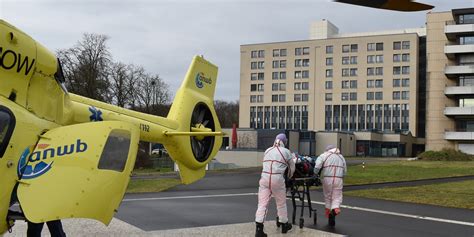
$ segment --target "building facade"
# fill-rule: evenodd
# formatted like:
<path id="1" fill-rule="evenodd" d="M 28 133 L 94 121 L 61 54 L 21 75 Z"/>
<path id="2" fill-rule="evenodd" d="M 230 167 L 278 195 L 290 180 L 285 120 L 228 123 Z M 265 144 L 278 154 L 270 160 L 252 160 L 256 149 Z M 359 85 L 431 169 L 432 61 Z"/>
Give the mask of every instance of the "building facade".
<path id="1" fill-rule="evenodd" d="M 426 42 L 427 58 L 427 83 L 426 142 L 426 150 L 439 150 L 443 148 L 454 148 L 474 155 L 474 55 L 474 8 L 467 9 L 455 9 L 449 12 L 427 13 L 427 38 Z"/>

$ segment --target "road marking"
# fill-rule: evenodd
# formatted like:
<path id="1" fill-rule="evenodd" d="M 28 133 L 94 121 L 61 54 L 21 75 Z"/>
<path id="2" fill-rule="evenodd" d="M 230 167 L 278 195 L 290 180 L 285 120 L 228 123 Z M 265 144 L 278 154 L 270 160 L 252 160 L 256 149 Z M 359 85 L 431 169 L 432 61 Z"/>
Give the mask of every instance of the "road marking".
<path id="1" fill-rule="evenodd" d="M 474 223 L 470 222 L 459 221 L 433 217 L 416 215 L 400 213 L 367 208 L 358 207 L 345 205 L 341 205 L 341 207 L 355 210 L 375 213 L 403 217 L 416 219 L 433 221 L 454 224 L 470 226 L 474 226 Z M 249 196 L 258 195 L 258 193 L 238 193 L 236 194 L 226 194 L 206 195 L 184 196 L 164 197 L 152 198 L 148 198 L 124 199 L 123 202 L 143 201 L 166 200 L 188 199 L 201 198 L 226 197 Z M 311 201 L 314 204 L 325 205 L 325 202 Z M 292 198 L 287 198 L 290 200 Z"/>
<path id="2" fill-rule="evenodd" d="M 236 194 L 224 194 L 210 195 L 206 195 L 186 196 L 181 196 L 169 197 L 149 198 L 126 199 L 123 200 L 123 202 L 140 201 L 144 201 L 163 200 L 168 200 L 173 199 L 171 200 L 180 199 L 184 199 L 203 198 L 222 197 L 244 196 L 248 196 L 257 195 L 257 193 L 238 193 Z"/>
<path id="3" fill-rule="evenodd" d="M 341 205 L 341 207 L 345 208 L 350 209 L 368 212 L 383 214 L 397 216 L 411 218 L 417 219 L 424 220 L 434 221 L 461 225 L 474 226 L 474 223 L 470 222 L 459 221 L 446 219 L 438 218 L 433 217 L 416 215 L 400 213 L 388 211 L 379 210 L 367 208 L 358 207 L 345 205 Z M 323 202 L 311 201 L 312 203 L 321 205 L 325 205 L 325 203 Z"/>

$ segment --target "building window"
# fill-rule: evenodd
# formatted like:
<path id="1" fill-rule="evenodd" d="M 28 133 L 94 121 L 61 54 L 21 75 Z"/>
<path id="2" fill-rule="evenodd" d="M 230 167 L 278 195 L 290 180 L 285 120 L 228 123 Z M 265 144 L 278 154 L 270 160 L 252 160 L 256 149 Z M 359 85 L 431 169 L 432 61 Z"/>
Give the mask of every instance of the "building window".
<path id="1" fill-rule="evenodd" d="M 347 69 L 342 69 L 342 77 L 346 77 L 350 75 L 349 72 L 350 74 L 350 69 L 346 68 Z"/>
<path id="2" fill-rule="evenodd" d="M 251 87 L 250 91 L 252 91 L 252 92 L 257 90 L 257 84 L 251 84 Z"/>
<path id="3" fill-rule="evenodd" d="M 301 67 L 302 65 L 302 59 L 296 59 L 295 62 L 295 67 Z"/>
<path id="4" fill-rule="evenodd" d="M 254 81 L 252 80 L 257 80 L 257 75 L 259 74 L 255 73 L 251 73 L 251 80 Z"/>
<path id="5" fill-rule="evenodd" d="M 258 64 L 258 69 L 264 69 L 264 61 L 259 61 Z"/>
<path id="6" fill-rule="evenodd" d="M 351 49 L 351 52 L 358 52 L 358 45 L 356 44 L 352 44 L 350 45 Z"/>
<path id="7" fill-rule="evenodd" d="M 279 90 L 282 91 L 286 91 L 286 83 L 279 83 Z"/>
<path id="8" fill-rule="evenodd" d="M 408 66 L 403 66 L 402 69 L 402 74 L 410 74 L 410 67 Z"/>
<path id="9" fill-rule="evenodd" d="M 326 58 L 326 65 L 329 66 L 333 65 L 333 58 L 332 57 L 330 58 Z"/>
<path id="10" fill-rule="evenodd" d="M 341 83 L 341 87 L 342 89 L 346 89 L 349 88 L 349 81 L 342 81 Z"/>
<path id="11" fill-rule="evenodd" d="M 332 93 L 325 93 L 325 101 L 332 101 Z"/>
<path id="12" fill-rule="evenodd" d="M 402 54 L 402 61 L 405 62 L 409 62 L 410 60 L 410 54 Z"/>
<path id="13" fill-rule="evenodd" d="M 357 56 L 351 56 L 350 59 L 350 63 L 353 64 L 357 64 Z"/>
<path id="14" fill-rule="evenodd" d="M 402 55 L 398 54 L 393 54 L 393 62 L 400 62 L 401 61 L 401 57 L 400 56 Z"/>
<path id="15" fill-rule="evenodd" d="M 350 95 L 350 100 L 352 101 L 356 101 L 357 99 L 357 93 L 355 92 L 351 92 Z"/>
<path id="16" fill-rule="evenodd" d="M 294 82 L 294 90 L 296 91 L 301 90 L 301 83 L 300 82 L 296 82 L 295 84 Z"/>
<path id="17" fill-rule="evenodd" d="M 393 79 L 393 87 L 400 87 L 400 79 Z"/>
<path id="18" fill-rule="evenodd" d="M 303 98 L 301 98 L 303 102 L 307 102 L 309 99 L 309 95 L 307 94 L 302 94 L 301 97 Z"/>
<path id="19" fill-rule="evenodd" d="M 383 92 L 375 92 L 375 100 L 383 100 Z"/>
<path id="20" fill-rule="evenodd" d="M 375 51 L 376 47 L 376 44 L 374 43 L 368 43 L 367 46 L 367 51 Z"/>
<path id="21" fill-rule="evenodd" d="M 408 100 L 409 98 L 409 91 L 402 91 L 402 99 L 404 100 Z"/>
<path id="22" fill-rule="evenodd" d="M 405 78 L 403 79 L 402 80 L 402 87 L 409 87 L 410 86 L 410 82 L 409 78 Z"/>
<path id="23" fill-rule="evenodd" d="M 383 43 L 376 43 L 376 51 L 383 51 Z"/>
<path id="24" fill-rule="evenodd" d="M 383 80 L 379 79 L 381 80 L 375 80 L 375 87 L 378 88 L 383 88 Z"/>
<path id="25" fill-rule="evenodd" d="M 393 42 L 393 50 L 400 50 L 401 48 L 401 42 L 399 41 L 395 41 L 397 42 Z"/>
<path id="26" fill-rule="evenodd" d="M 302 71 L 295 71 L 294 77 L 295 79 L 299 79 L 302 78 Z"/>
<path id="27" fill-rule="evenodd" d="M 410 49 L 410 41 L 403 41 L 402 44 L 402 49 Z"/>
<path id="28" fill-rule="evenodd" d="M 272 79 L 275 80 L 279 79 L 279 72 L 272 72 Z"/>
<path id="29" fill-rule="evenodd" d="M 279 57 L 280 55 L 280 50 L 278 49 L 273 49 L 273 57 Z"/>
<path id="30" fill-rule="evenodd" d="M 309 55 L 309 47 L 304 47 L 303 50 L 303 55 Z"/>
<path id="31" fill-rule="evenodd" d="M 263 99 L 263 95 L 257 95 L 257 103 L 263 103 L 264 102 Z"/>
<path id="32" fill-rule="evenodd" d="M 399 66 L 395 66 L 397 67 L 393 67 L 393 75 L 400 75 L 401 73 L 401 67 Z"/>
<path id="33" fill-rule="evenodd" d="M 258 77 L 257 75 L 258 79 L 259 80 L 264 80 L 264 73 L 258 73 Z"/>
<path id="34" fill-rule="evenodd" d="M 286 100 L 286 95 L 284 94 L 280 94 L 279 97 L 279 102 L 285 102 Z"/>
<path id="35" fill-rule="evenodd" d="M 263 92 L 264 90 L 264 84 L 258 84 L 257 86 L 257 90 Z"/>
<path id="36" fill-rule="evenodd" d="M 327 69 L 326 72 L 326 77 L 329 78 L 333 77 L 333 70 L 331 69 Z"/>
<path id="37" fill-rule="evenodd" d="M 302 55 L 302 48 L 295 48 L 295 55 L 297 56 Z"/>
<path id="38" fill-rule="evenodd" d="M 257 62 L 251 62 L 251 69 L 257 69 Z"/>
<path id="39" fill-rule="evenodd" d="M 474 44 L 474 36 L 462 36 L 460 37 L 459 38 L 459 44 L 462 45 L 469 45 Z"/>
<path id="40" fill-rule="evenodd" d="M 301 94 L 294 94 L 294 102 L 300 102 L 301 100 Z"/>
<path id="41" fill-rule="evenodd" d="M 308 90 L 309 88 L 309 82 L 303 82 L 302 85 L 302 90 Z"/>
<path id="42" fill-rule="evenodd" d="M 350 52 L 350 45 L 343 45 L 342 48 L 342 53 L 346 53 Z"/>
<path id="43" fill-rule="evenodd" d="M 278 95 L 272 95 L 272 102 L 278 102 Z"/>
<path id="44" fill-rule="evenodd" d="M 367 76 L 375 75 L 375 68 L 371 67 L 369 68 L 367 68 Z"/>
<path id="45" fill-rule="evenodd" d="M 398 91 L 394 91 L 393 94 L 393 100 L 400 100 L 400 92 Z"/>
<path id="46" fill-rule="evenodd" d="M 349 100 L 349 93 L 342 93 L 341 95 L 341 99 L 342 101 L 346 101 Z"/>
<path id="47" fill-rule="evenodd" d="M 383 55 L 376 55 L 376 63 L 383 63 L 384 61 Z"/>
<path id="48" fill-rule="evenodd" d="M 286 79 L 286 72 L 280 72 L 280 78 L 281 80 L 284 79 L 282 80 Z"/>
<path id="49" fill-rule="evenodd" d="M 280 60 L 280 68 L 286 68 L 286 60 Z"/>
<path id="50" fill-rule="evenodd" d="M 347 65 L 350 64 L 350 57 L 346 56 L 347 57 L 342 57 L 342 63 L 343 65 Z"/>
<path id="51" fill-rule="evenodd" d="M 302 70 L 302 78 L 309 78 L 309 71 L 308 70 L 304 70 L 303 72 Z"/>
<path id="52" fill-rule="evenodd" d="M 250 103 L 256 103 L 256 95 L 251 95 L 250 98 Z"/>
<path id="53" fill-rule="evenodd" d="M 326 81 L 325 84 L 325 89 L 332 89 L 333 87 L 333 85 L 332 81 Z"/>
<path id="54" fill-rule="evenodd" d="M 332 54 L 333 52 L 333 46 L 332 45 L 330 46 L 326 46 L 326 53 L 328 54 Z"/>
<path id="55" fill-rule="evenodd" d="M 368 80 L 367 83 L 367 88 L 373 88 L 374 86 L 374 80 Z"/>
<path id="56" fill-rule="evenodd" d="M 370 64 L 375 63 L 375 55 L 368 55 L 367 58 L 367 63 Z"/>
<path id="57" fill-rule="evenodd" d="M 279 84 L 277 83 L 272 83 L 272 91 L 278 91 L 279 87 Z"/>
<path id="58" fill-rule="evenodd" d="M 357 73 L 358 69 L 356 68 L 351 68 L 350 71 L 350 76 L 357 76 Z"/>
<path id="59" fill-rule="evenodd" d="M 309 65 L 309 59 L 303 59 L 302 62 L 302 66 L 304 67 L 308 67 Z"/>
<path id="60" fill-rule="evenodd" d="M 367 100 L 374 100 L 374 92 L 367 92 Z"/>
<path id="61" fill-rule="evenodd" d="M 458 16 L 458 20 L 459 24 L 474 24 L 474 14 L 463 14 Z"/>
<path id="62" fill-rule="evenodd" d="M 278 60 L 274 60 L 272 63 L 272 68 L 279 68 L 279 61 Z"/>
<path id="63" fill-rule="evenodd" d="M 357 88 L 357 81 L 355 80 L 351 80 L 350 83 L 350 88 L 354 89 Z"/>
<path id="64" fill-rule="evenodd" d="M 375 75 L 383 75 L 383 67 L 376 67 L 375 70 Z"/>
<path id="65" fill-rule="evenodd" d="M 280 49 L 280 56 L 282 57 L 287 56 L 287 49 Z"/>

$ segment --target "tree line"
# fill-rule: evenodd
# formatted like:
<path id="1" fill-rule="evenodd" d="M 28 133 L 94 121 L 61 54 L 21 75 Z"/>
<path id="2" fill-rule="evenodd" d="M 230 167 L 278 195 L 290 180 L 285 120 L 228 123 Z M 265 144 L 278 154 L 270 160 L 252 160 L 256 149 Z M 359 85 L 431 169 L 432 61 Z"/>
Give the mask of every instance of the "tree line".
<path id="1" fill-rule="evenodd" d="M 93 99 L 116 105 L 121 107 L 159 116 L 167 116 L 169 110 L 171 106 L 169 86 L 158 74 L 153 74 L 146 71 L 142 66 L 133 64 L 128 64 L 114 60 L 107 44 L 109 37 L 101 34 L 85 33 L 79 41 L 72 47 L 58 50 L 58 55 L 66 80 L 66 87 L 70 92 Z M 238 111 L 239 105 L 238 101 L 232 102 L 217 100 L 215 103 L 216 112 L 222 127 L 229 128 L 234 123 L 238 123 Z"/>

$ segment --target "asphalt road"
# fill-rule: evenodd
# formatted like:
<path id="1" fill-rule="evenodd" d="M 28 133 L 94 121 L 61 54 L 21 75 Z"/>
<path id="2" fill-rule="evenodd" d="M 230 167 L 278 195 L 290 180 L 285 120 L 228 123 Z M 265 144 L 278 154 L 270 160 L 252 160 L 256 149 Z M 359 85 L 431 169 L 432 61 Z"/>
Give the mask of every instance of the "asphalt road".
<path id="1" fill-rule="evenodd" d="M 178 186 L 168 191 L 159 193 L 126 195 L 116 216 L 122 220 L 147 231 L 151 231 L 241 223 L 253 222 L 257 201 L 256 195 L 259 175 L 259 170 L 245 170 L 247 171 L 221 174 L 212 174 L 194 184 L 186 186 Z M 447 208 L 428 205 L 424 205 L 351 197 L 345 196 L 342 214 L 336 218 L 337 223 L 334 229 L 327 227 L 327 220 L 323 217 L 322 195 L 321 191 L 312 191 L 311 196 L 318 213 L 318 224 L 314 226 L 311 219 L 305 214 L 305 228 L 312 228 L 345 235 L 356 236 L 474 236 L 474 211 L 465 209 Z M 274 220 L 276 215 L 274 206 L 272 202 L 268 215 L 268 220 Z M 288 201 L 289 215 L 292 210 L 290 201 Z M 264 228 L 276 228 L 271 225 Z"/>

